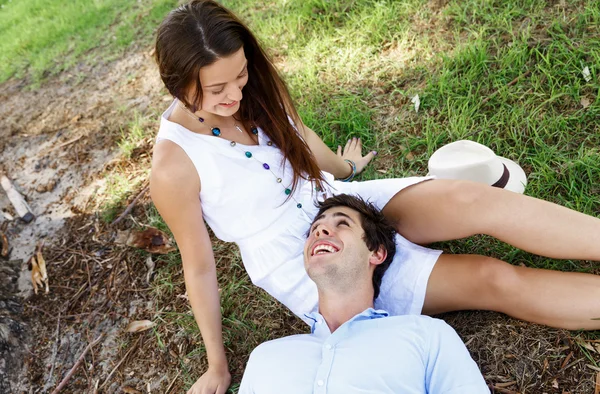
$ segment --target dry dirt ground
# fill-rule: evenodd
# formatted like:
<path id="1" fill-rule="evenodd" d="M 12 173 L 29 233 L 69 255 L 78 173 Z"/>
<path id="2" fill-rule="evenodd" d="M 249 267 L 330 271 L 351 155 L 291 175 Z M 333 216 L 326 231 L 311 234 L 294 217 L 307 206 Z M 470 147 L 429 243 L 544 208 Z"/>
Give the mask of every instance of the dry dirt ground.
<path id="1" fill-rule="evenodd" d="M 161 86 L 152 58 L 147 52 L 132 52 L 115 62 L 74 70 L 31 91 L 22 80 L 0 84 L 0 172 L 8 175 L 30 204 L 37 219 L 27 225 L 0 215 L 11 246 L 10 258 L 0 263 L 0 392 L 21 393 L 51 392 L 75 363 L 89 343 L 100 338 L 62 392 L 154 393 L 181 392 L 206 367 L 201 352 L 192 352 L 202 346 L 197 333 L 181 332 L 157 318 L 157 307 L 175 314 L 189 314 L 189 308 L 185 299 L 181 269 L 174 269 L 171 278 L 173 288 L 170 296 L 156 295 L 147 276 L 146 255 L 127 247 L 115 245 L 116 232 L 142 224 L 150 202 L 147 195 L 142 197 L 128 218 L 114 227 L 100 219 L 96 200 L 105 185 L 107 174 L 119 167 L 142 173 L 148 169 L 152 140 L 148 138 L 139 145 L 128 160 L 123 157 L 116 143 L 134 113 L 156 117 L 169 100 Z M 600 359 L 600 342 L 586 335 L 541 327 L 516 321 L 497 314 L 469 312 L 443 316 L 458 330 L 495 393 L 593 393 L 599 369 L 592 364 Z M 266 309 L 261 303 L 247 319 L 256 325 L 268 320 L 270 338 L 304 331 L 302 323 L 274 303 Z M 33 295 L 27 262 L 39 240 L 44 240 L 50 287 L 50 293 Z M 228 338 L 228 348 L 234 382 L 239 382 L 248 353 L 244 351 L 262 340 L 251 332 Z M 158 320 L 158 329 L 128 335 L 123 329 L 129 321 L 143 319 Z M 225 259 L 218 268 L 223 277 L 246 278 L 240 266 Z M 16 217 L 6 197 L 0 192 L 0 211 Z M 259 290 L 244 287 L 240 289 L 251 304 Z M 122 210 L 143 189 L 143 183 L 121 205 Z"/>
<path id="2" fill-rule="evenodd" d="M 8 176 L 27 199 L 37 219 L 27 225 L 15 219 L 5 224 L 11 251 L 9 258 L 13 267 L 18 261 L 20 270 L 17 281 L 18 296 L 24 301 L 24 340 L 27 346 L 22 349 L 24 373 L 12 373 L 7 378 L 12 384 L 11 392 L 43 392 L 57 384 L 57 379 L 69 369 L 90 338 L 86 336 L 104 332 L 104 340 L 93 354 L 95 376 L 113 367 L 111 363 L 118 351 L 114 341 L 120 328 L 114 315 L 100 313 L 82 322 L 72 312 L 79 298 L 102 303 L 113 303 L 108 294 L 97 295 L 94 289 L 81 290 L 78 297 L 71 297 L 68 290 L 79 270 L 78 254 L 89 253 L 98 258 L 94 267 L 88 267 L 88 283 L 102 287 L 103 273 L 96 270 L 100 267 L 111 267 L 110 263 L 102 264 L 104 251 L 101 241 L 86 236 L 98 228 L 98 221 L 90 207 L 98 190 L 102 189 L 105 174 L 121 160 L 116 142 L 134 113 L 145 114 L 158 107 L 161 100 L 160 82 L 149 53 L 130 53 L 120 61 L 76 69 L 36 89 L 28 89 L 26 81 L 12 81 L 0 86 L 0 171 Z M 33 295 L 27 262 L 39 240 L 44 240 L 51 292 L 47 295 Z M 17 217 L 4 193 L 0 193 L 0 209 L 11 216 Z M 143 305 L 127 298 L 125 313 Z M 6 215 L 0 215 L 0 221 L 7 221 Z M 6 293 L 6 299 L 16 300 Z M 12 317 L 18 320 L 13 311 Z"/>

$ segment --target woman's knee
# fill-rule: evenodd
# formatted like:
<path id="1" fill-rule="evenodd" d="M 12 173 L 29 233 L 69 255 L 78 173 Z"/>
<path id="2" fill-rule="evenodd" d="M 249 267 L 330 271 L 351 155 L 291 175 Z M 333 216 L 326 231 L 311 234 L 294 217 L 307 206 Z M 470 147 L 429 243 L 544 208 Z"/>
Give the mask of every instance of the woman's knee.
<path id="1" fill-rule="evenodd" d="M 520 287 L 523 281 L 519 271 L 520 267 L 516 267 L 497 259 L 479 255 L 460 255 L 444 254 L 440 257 L 429 278 L 423 311 L 426 315 L 458 310 L 477 309 L 504 312 L 506 305 L 514 304 L 514 297 L 518 295 Z"/>
<path id="2" fill-rule="evenodd" d="M 518 301 L 519 293 L 525 284 L 521 270 L 527 269 L 523 267 L 518 267 L 497 259 L 489 257 L 482 257 L 484 260 L 477 267 L 474 280 L 478 283 L 479 291 L 484 302 L 488 305 L 487 309 L 504 312 L 507 306 L 512 305 L 516 299 Z"/>

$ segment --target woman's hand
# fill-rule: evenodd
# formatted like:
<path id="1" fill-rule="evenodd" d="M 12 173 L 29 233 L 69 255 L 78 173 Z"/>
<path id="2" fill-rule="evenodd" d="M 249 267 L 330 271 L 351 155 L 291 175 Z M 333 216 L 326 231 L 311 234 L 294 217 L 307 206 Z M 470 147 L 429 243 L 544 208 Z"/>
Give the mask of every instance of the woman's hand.
<path id="1" fill-rule="evenodd" d="M 348 141 L 343 150 L 341 146 L 338 147 L 337 154 L 328 147 L 315 132 L 299 121 L 295 124 L 300 125 L 300 129 L 305 140 L 310 150 L 313 154 L 320 169 L 333 175 L 338 179 L 347 179 L 352 173 L 351 167 L 343 159 L 352 160 L 356 166 L 356 174 L 360 173 L 364 168 L 373 158 L 377 153 L 373 151 L 363 157 L 361 152 L 362 146 L 360 139 L 354 138 Z"/>
<path id="2" fill-rule="evenodd" d="M 369 152 L 366 156 L 362 156 L 362 143 L 360 138 L 353 138 L 348 140 L 342 151 L 342 146 L 338 146 L 337 155 L 344 159 L 350 160 L 354 162 L 356 166 L 356 174 L 359 174 L 367 165 L 378 153 L 374 151 Z"/>
<path id="3" fill-rule="evenodd" d="M 187 394 L 225 394 L 231 383 L 231 376 L 227 367 L 221 368 L 213 368 L 209 366 L 208 370 L 201 376 L 187 392 Z"/>

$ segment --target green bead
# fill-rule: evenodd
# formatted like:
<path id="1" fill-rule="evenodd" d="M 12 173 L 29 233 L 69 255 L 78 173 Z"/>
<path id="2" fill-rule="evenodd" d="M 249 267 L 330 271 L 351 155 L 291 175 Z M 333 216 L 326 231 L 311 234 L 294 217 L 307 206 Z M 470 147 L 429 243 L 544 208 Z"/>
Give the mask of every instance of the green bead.
<path id="1" fill-rule="evenodd" d="M 291 189 L 287 188 L 285 190 L 285 194 L 288 195 L 292 194 L 291 193 Z"/>
<path id="2" fill-rule="evenodd" d="M 297 208 L 302 208 L 302 204 L 300 203 L 298 203 L 297 206 Z"/>
<path id="3" fill-rule="evenodd" d="M 246 152 L 245 153 L 245 154 L 247 158 L 251 158 L 252 157 L 252 153 L 248 151 Z"/>

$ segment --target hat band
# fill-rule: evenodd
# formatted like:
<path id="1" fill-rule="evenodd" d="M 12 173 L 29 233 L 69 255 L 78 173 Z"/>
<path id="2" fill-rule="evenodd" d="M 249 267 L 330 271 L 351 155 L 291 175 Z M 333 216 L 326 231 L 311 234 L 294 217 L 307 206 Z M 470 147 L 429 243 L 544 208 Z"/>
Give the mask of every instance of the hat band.
<path id="1" fill-rule="evenodd" d="M 503 165 L 504 169 L 503 173 L 501 177 L 497 182 L 490 186 L 494 187 L 503 188 L 504 188 L 507 184 L 509 180 L 510 176 L 509 170 L 508 169 L 504 163 Z"/>

